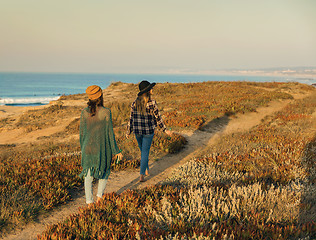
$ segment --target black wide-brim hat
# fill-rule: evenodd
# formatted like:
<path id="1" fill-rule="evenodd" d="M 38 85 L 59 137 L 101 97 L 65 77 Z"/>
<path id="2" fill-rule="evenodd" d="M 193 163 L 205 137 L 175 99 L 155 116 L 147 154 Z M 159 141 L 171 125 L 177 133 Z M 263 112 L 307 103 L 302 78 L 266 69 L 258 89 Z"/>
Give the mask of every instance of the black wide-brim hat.
<path id="1" fill-rule="evenodd" d="M 139 84 L 139 88 L 140 92 L 139 91 L 138 96 L 140 96 L 145 93 L 150 91 L 156 84 L 157 83 L 151 83 L 146 80 L 144 80 Z"/>

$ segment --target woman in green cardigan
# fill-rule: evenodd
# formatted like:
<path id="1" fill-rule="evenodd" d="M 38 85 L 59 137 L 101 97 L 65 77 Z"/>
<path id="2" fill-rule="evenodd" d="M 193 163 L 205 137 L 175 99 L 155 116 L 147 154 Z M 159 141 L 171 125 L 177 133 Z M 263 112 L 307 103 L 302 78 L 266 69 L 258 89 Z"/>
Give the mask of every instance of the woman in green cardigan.
<path id="1" fill-rule="evenodd" d="M 86 199 L 86 203 L 89 204 L 93 203 L 93 197 L 92 182 L 94 178 L 99 179 L 98 184 L 98 191 L 97 193 L 98 201 L 102 198 L 110 172 L 112 156 L 114 155 L 118 158 L 122 158 L 121 150 L 117 146 L 113 130 L 111 113 L 110 109 L 103 106 L 103 97 L 102 90 L 99 86 L 93 85 L 86 89 L 89 98 L 88 107 L 82 110 L 80 121 L 80 143 L 82 156 L 81 159 L 81 165 L 83 169 L 79 176 L 84 178 L 84 182 Z"/>

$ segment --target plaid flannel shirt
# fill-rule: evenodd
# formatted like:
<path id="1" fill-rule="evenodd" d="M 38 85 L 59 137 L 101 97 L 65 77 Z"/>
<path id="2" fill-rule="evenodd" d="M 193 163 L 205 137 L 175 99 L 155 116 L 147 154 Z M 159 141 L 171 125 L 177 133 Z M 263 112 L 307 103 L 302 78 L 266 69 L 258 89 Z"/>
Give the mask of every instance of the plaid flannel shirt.
<path id="1" fill-rule="evenodd" d="M 146 109 L 147 114 L 145 115 L 141 115 L 141 113 L 137 112 L 135 108 L 136 101 L 134 101 L 131 105 L 131 109 L 130 120 L 128 123 L 127 134 L 129 134 L 133 132 L 136 134 L 141 135 L 149 135 L 154 133 L 155 126 L 159 126 L 164 132 L 166 129 L 166 127 L 159 113 L 157 104 L 155 100 L 149 100 L 147 104 Z"/>

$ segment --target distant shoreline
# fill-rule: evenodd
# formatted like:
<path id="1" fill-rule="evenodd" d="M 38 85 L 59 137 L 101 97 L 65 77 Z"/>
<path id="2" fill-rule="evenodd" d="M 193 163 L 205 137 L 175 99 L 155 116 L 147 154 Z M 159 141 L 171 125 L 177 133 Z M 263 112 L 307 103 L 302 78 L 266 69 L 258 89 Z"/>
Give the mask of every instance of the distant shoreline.
<path id="1" fill-rule="evenodd" d="M 148 72 L 144 71 L 138 72 L 118 73 L 110 72 L 109 73 L 105 72 L 104 73 L 100 72 L 30 72 L 0 71 L 0 73 L 7 74 L 54 74 L 59 75 L 57 74 L 82 75 L 93 75 L 97 74 L 104 75 L 146 75 L 144 74 L 151 75 L 191 75 L 216 76 L 218 75 L 223 76 L 227 75 L 228 76 L 259 76 L 280 77 L 315 78 L 316 80 L 316 68 L 309 70 L 300 70 L 300 71 L 288 69 L 289 70 L 275 70 L 271 71 L 265 70 L 204 70 L 198 71 L 192 70 L 174 70 L 155 72 Z"/>
<path id="2" fill-rule="evenodd" d="M 304 78 L 308 78 L 315 79 L 316 82 L 316 70 L 311 73 L 306 73 L 294 72 L 288 71 L 290 72 L 284 71 L 279 71 L 267 72 L 269 71 L 244 70 L 228 71 L 220 70 L 218 71 L 206 71 L 192 72 L 188 71 L 188 72 L 176 72 L 156 73 L 151 73 L 154 74 L 164 74 L 185 75 L 199 75 L 214 76 L 218 75 L 223 76 L 227 75 L 228 76 L 256 76 L 261 77 L 259 76 L 265 77 L 263 76 L 274 77 L 287 77 Z"/>

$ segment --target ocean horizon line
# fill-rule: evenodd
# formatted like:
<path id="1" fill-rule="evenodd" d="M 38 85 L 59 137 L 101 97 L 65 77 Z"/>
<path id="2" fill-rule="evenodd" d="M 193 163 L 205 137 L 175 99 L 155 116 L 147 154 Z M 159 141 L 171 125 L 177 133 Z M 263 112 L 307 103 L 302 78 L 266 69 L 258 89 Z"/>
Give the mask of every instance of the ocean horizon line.
<path id="1" fill-rule="evenodd" d="M 0 105 L 9 105 L 13 106 L 33 104 L 38 105 L 46 104 L 58 97 L 62 95 L 71 95 L 84 93 L 87 86 L 92 85 L 98 85 L 103 89 L 107 88 L 111 83 L 120 82 L 136 84 L 145 79 L 151 82 L 162 83 L 189 83 L 213 81 L 218 82 L 222 81 L 227 82 L 245 81 L 252 82 L 298 82 L 310 85 L 316 83 L 316 77 L 272 75 L 266 75 L 236 74 L 215 74 L 211 75 L 203 74 L 187 74 L 179 73 L 175 74 L 159 73 L 85 73 L 60 73 L 56 72 L 52 73 L 44 72 L 0 72 Z"/>

